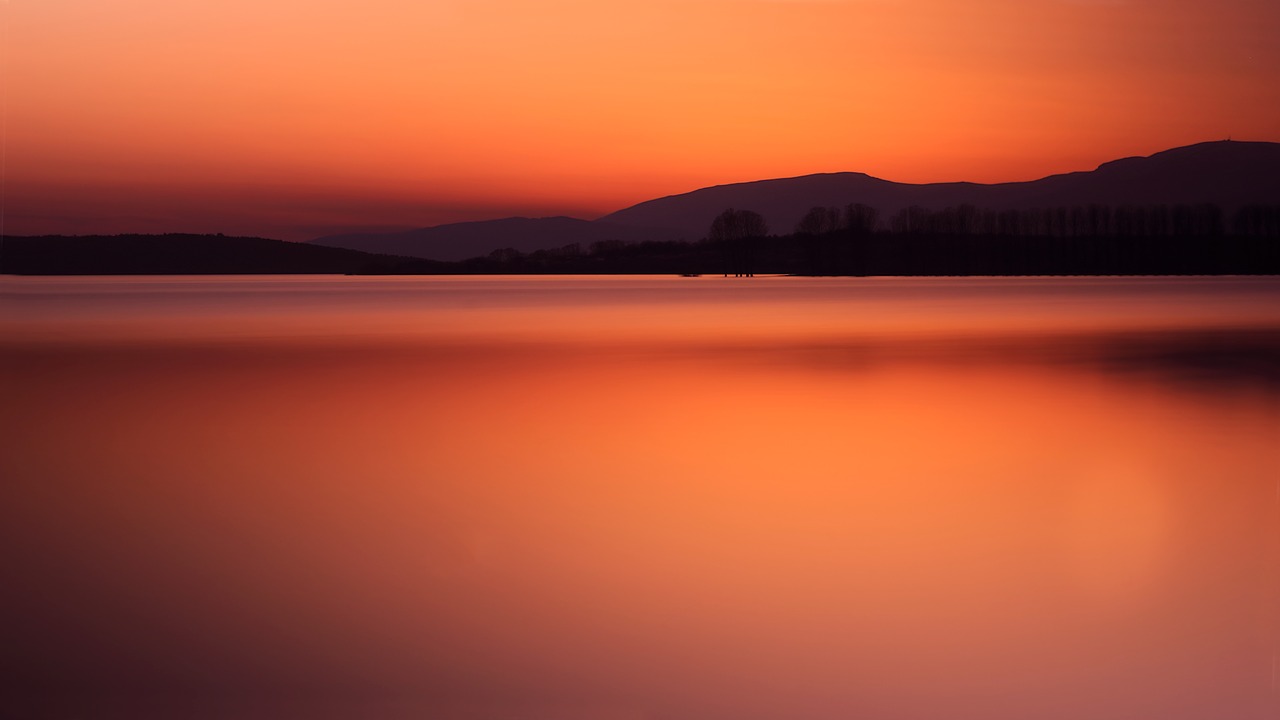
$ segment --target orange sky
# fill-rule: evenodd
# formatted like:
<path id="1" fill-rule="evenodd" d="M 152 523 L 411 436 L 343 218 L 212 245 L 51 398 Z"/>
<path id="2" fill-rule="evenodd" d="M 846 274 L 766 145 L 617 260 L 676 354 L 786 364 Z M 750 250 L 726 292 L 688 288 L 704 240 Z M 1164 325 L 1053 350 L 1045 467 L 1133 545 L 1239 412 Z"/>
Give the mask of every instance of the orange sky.
<path id="1" fill-rule="evenodd" d="M 1280 5 L 1273 0 L 440 0 L 227 0 L 200 4 L 168 0 L 0 0 L 0 64 L 5 122 L 5 233 L 163 231 L 224 232 L 301 239 L 342 229 L 416 226 L 517 214 L 592 217 L 651 198 L 721 183 L 851 169 L 904 182 L 1024 180 L 1196 142 L 1226 138 L 1280 141 Z"/>

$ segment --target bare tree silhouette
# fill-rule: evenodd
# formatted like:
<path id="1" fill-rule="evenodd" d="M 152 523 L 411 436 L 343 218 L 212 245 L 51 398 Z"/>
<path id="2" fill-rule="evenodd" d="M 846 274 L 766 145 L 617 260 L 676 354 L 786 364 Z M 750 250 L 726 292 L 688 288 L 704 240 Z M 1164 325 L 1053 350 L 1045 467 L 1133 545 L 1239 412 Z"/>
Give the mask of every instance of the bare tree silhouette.
<path id="1" fill-rule="evenodd" d="M 754 277 L 755 244 L 768 233 L 768 227 L 763 217 L 757 213 L 750 211 L 739 211 L 731 208 L 726 210 L 714 219 L 708 233 L 708 240 L 724 248 L 728 264 L 725 273 L 726 278 L 731 270 L 736 277 Z"/>

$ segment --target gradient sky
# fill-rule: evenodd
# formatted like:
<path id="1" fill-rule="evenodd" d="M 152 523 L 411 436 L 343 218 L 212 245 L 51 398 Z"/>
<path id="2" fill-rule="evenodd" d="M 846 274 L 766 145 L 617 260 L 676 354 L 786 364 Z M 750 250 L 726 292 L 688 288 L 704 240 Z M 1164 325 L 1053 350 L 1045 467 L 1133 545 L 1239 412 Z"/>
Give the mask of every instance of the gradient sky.
<path id="1" fill-rule="evenodd" d="M 1272 0 L 425 0 L 225 0 L 197 3 L 168 0 L 0 0 L 0 62 L 5 138 L 5 233 L 221 232 L 301 239 L 344 229 L 400 228 L 505 216 L 565 214 L 590 218 L 651 198 L 722 183 L 849 169 L 903 182 L 1026 180 L 1181 145 L 1226 138 L 1280 141 L 1280 4 Z"/>

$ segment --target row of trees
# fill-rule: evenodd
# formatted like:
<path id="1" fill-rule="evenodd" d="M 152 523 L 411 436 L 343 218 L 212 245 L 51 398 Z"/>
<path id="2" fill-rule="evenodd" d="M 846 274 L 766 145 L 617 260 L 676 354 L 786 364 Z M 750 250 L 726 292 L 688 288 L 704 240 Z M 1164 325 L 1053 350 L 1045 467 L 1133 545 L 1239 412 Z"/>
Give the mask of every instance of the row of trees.
<path id="1" fill-rule="evenodd" d="M 720 246 L 727 267 L 736 275 L 753 275 L 757 256 L 765 255 L 771 268 L 787 267 L 804 274 L 1107 274 L 1272 273 L 1280 268 L 1280 205 L 1252 205 L 1239 208 L 1228 225 L 1216 205 L 1085 206 L 995 211 L 964 205 L 934 211 L 914 206 L 898 211 L 882 229 L 876 208 L 856 203 L 842 207 L 812 207 L 797 224 L 791 237 L 765 240 L 762 219 L 756 226 L 757 234 L 737 236 L 723 232 L 726 219 L 740 216 L 743 211 L 727 210 L 714 221 L 706 242 Z M 743 272 L 743 257 L 749 260 Z"/>
<path id="2" fill-rule="evenodd" d="M 875 208 L 855 203 L 840 208 L 814 207 L 802 217 L 791 235 L 773 235 L 760 213 L 729 208 L 714 217 L 702 241 L 597 242 L 526 253 L 505 249 L 459 263 L 405 260 L 369 272 L 478 273 L 638 273 L 719 274 L 749 277 L 759 272 L 818 275 L 1094 275 L 1123 274 L 1280 274 L 1280 205 L 1252 205 L 1235 212 L 1229 224 L 1214 206 L 1085 207 L 1022 211 L 989 211 L 963 206 L 934 211 L 908 207 L 883 223 Z"/>
<path id="3" fill-rule="evenodd" d="M 856 236 L 866 236 L 875 232 L 878 225 L 879 211 L 875 208 L 855 202 L 842 208 L 817 206 L 810 209 L 795 227 L 795 235 L 821 235 L 839 232 L 844 232 Z"/>
<path id="4" fill-rule="evenodd" d="M 794 228 L 797 235 L 821 235 L 839 232 L 864 236 L 876 231 L 915 235 L 1058 237 L 1160 237 L 1236 235 L 1273 237 L 1280 236 L 1280 204 L 1242 206 L 1228 219 L 1217 205 L 1200 204 L 1108 206 L 1098 204 L 1017 210 L 994 210 L 962 205 L 933 210 L 917 206 L 903 208 L 888 219 L 887 228 L 879 228 L 877 209 L 854 203 L 843 207 L 813 207 Z"/>
<path id="5" fill-rule="evenodd" d="M 768 225 L 761 215 L 752 211 L 741 211 L 730 208 L 723 212 L 714 219 L 708 232 L 707 241 L 723 248 L 726 264 L 724 273 L 726 277 L 731 273 L 736 277 L 750 277 L 755 274 L 757 242 L 768 235 Z"/>

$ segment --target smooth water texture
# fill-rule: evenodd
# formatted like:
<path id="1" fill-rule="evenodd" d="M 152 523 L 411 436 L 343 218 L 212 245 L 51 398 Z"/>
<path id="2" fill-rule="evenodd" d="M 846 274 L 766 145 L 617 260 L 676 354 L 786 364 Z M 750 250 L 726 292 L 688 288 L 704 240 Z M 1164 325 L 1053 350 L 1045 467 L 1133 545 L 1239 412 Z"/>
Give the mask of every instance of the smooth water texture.
<path id="1" fill-rule="evenodd" d="M 0 715 L 27 718 L 242 718 L 551 720 L 1228 718 L 1274 720 L 1280 713 L 1280 281 L 1260 278 L 1177 279 L 421 278 L 238 277 L 234 278 L 0 278 L 0 613 Z"/>

